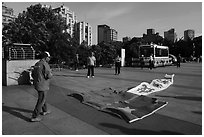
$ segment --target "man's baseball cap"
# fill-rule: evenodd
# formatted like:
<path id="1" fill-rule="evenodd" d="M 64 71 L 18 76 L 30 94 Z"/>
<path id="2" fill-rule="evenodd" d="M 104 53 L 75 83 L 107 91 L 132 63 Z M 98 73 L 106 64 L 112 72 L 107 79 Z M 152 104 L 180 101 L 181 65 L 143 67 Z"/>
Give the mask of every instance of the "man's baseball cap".
<path id="1" fill-rule="evenodd" d="M 44 51 L 46 52 L 42 52 L 41 57 L 44 58 L 48 57 L 51 58 L 50 54 L 48 53 L 50 52 Z"/>
<path id="2" fill-rule="evenodd" d="M 49 52 L 45 51 L 45 54 L 47 54 L 47 57 L 51 57 Z"/>

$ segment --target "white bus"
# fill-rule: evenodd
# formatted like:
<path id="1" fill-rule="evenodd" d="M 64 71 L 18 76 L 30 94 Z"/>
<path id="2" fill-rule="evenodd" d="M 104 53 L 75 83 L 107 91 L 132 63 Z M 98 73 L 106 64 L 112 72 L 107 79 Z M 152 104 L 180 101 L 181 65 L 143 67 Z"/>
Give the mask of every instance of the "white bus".
<path id="1" fill-rule="evenodd" d="M 152 45 L 140 45 L 139 50 L 139 56 L 142 57 L 140 56 L 144 55 L 145 61 L 145 65 L 148 65 L 149 63 L 150 56 L 152 53 L 154 60 L 154 67 L 160 66 L 171 65 L 172 63 L 172 61 L 170 57 L 169 56 L 169 48 L 166 46 L 162 46 L 154 44 L 150 44 Z"/>

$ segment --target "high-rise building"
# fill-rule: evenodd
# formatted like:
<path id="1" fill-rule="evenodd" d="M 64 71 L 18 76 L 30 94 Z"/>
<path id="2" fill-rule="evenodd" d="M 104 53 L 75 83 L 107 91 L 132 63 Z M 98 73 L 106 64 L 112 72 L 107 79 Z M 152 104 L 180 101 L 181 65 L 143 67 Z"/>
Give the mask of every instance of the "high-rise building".
<path id="1" fill-rule="evenodd" d="M 77 23 L 76 17 L 73 11 L 72 11 L 67 7 L 63 5 L 59 6 L 61 7 L 53 8 L 53 11 L 59 14 L 64 18 L 66 19 L 66 23 L 68 26 L 67 32 L 73 37 L 75 27 L 76 21 Z"/>
<path id="2" fill-rule="evenodd" d="M 110 43 L 112 41 L 117 41 L 117 31 L 114 29 L 110 29 L 110 41 L 109 39 Z"/>
<path id="3" fill-rule="evenodd" d="M 184 41 L 193 40 L 195 33 L 195 31 L 190 29 L 186 30 L 184 32 Z"/>
<path id="4" fill-rule="evenodd" d="M 105 42 L 109 41 L 108 40 L 108 32 L 110 29 L 111 28 L 107 25 L 98 25 L 98 43 L 100 43 L 104 41 Z"/>
<path id="5" fill-rule="evenodd" d="M 105 25 L 98 25 L 98 43 L 105 42 L 109 43 L 113 41 L 117 41 L 118 32 L 114 29 L 110 28 L 110 26 L 103 24 Z"/>
<path id="6" fill-rule="evenodd" d="M 154 35 L 155 33 L 155 29 L 147 29 L 147 35 L 149 36 L 150 35 Z"/>
<path id="7" fill-rule="evenodd" d="M 92 44 L 92 27 L 87 23 L 83 21 L 82 22 L 78 22 L 76 25 L 76 29 L 75 29 L 76 31 L 75 35 L 77 38 L 79 42 L 79 44 L 83 44 L 82 43 L 89 45 L 87 46 L 91 46 Z"/>
<path id="8" fill-rule="evenodd" d="M 10 23 L 8 22 L 14 21 L 15 17 L 14 14 L 14 10 L 13 9 L 8 7 L 3 3 L 2 4 L 2 25 L 5 26 L 3 25 Z"/>
<path id="9" fill-rule="evenodd" d="M 177 35 L 174 28 L 173 28 L 169 30 L 164 32 L 164 39 L 168 39 L 166 40 L 170 41 L 174 43 L 176 41 L 177 37 Z"/>

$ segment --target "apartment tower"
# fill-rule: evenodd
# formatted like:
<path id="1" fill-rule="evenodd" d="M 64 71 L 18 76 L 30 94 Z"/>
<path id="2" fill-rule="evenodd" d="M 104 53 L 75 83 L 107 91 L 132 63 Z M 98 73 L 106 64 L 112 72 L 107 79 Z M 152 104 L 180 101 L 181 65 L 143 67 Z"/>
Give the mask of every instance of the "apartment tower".
<path id="1" fill-rule="evenodd" d="M 4 25 L 10 23 L 8 22 L 14 21 L 15 17 L 14 14 L 14 10 L 13 9 L 8 7 L 3 3 L 2 4 L 2 26 L 3 24 L 2 29 Z"/>
<path id="2" fill-rule="evenodd" d="M 184 32 L 184 41 L 193 40 L 195 33 L 195 31 L 190 29 L 186 30 Z"/>
<path id="3" fill-rule="evenodd" d="M 177 35 L 174 28 L 173 28 L 169 30 L 164 32 L 164 39 L 165 39 L 174 43 L 176 41 L 177 37 Z"/>
<path id="4" fill-rule="evenodd" d="M 82 22 L 78 22 L 76 25 L 76 30 L 75 28 L 76 32 L 76 36 L 80 45 L 81 44 L 83 43 L 87 45 L 87 46 L 91 46 L 92 44 L 92 27 L 87 23 L 83 21 Z"/>
<path id="5" fill-rule="evenodd" d="M 68 27 L 67 31 L 71 36 L 72 38 L 73 36 L 75 27 L 76 21 L 77 23 L 76 17 L 73 11 L 72 11 L 67 7 L 63 5 L 59 6 L 61 7 L 53 8 L 53 11 L 59 14 L 64 18 L 66 19 L 66 24 L 70 27 Z"/>
<path id="6" fill-rule="evenodd" d="M 155 33 L 155 29 L 147 29 L 147 34 L 148 36 L 156 34 Z"/>
<path id="7" fill-rule="evenodd" d="M 117 41 L 118 32 L 114 29 L 110 28 L 110 26 L 103 24 L 105 25 L 98 25 L 98 43 L 104 42 L 109 43 L 113 41 Z"/>

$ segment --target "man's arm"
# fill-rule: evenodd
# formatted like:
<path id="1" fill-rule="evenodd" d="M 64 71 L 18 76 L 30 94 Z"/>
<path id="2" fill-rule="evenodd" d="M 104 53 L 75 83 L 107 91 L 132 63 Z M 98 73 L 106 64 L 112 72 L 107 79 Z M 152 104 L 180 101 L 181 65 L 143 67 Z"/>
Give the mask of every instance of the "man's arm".
<path id="1" fill-rule="evenodd" d="M 45 71 L 45 79 L 51 79 L 51 78 L 53 75 L 50 68 L 48 64 L 46 64 L 44 65 Z"/>

